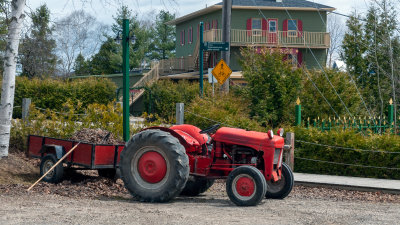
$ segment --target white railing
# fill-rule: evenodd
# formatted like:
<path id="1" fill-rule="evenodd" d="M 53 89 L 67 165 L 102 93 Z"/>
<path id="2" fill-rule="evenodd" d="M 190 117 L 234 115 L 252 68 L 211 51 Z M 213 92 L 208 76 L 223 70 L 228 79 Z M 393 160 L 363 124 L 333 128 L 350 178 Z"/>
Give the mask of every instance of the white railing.
<path id="1" fill-rule="evenodd" d="M 258 44 L 272 46 L 285 46 L 294 47 L 308 47 L 329 48 L 330 44 L 330 37 L 329 33 L 323 32 L 306 32 L 308 31 L 300 32 L 292 32 L 284 31 L 272 32 L 257 30 L 247 30 L 231 29 L 231 45 L 247 45 Z M 222 29 L 213 29 L 204 32 L 204 42 L 222 42 Z"/>

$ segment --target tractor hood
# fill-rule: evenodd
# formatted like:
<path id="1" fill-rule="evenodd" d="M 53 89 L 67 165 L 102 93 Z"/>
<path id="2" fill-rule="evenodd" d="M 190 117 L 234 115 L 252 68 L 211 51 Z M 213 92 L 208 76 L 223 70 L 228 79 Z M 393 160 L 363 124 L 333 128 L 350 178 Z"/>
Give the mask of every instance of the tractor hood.
<path id="1" fill-rule="evenodd" d="M 228 144 L 232 144 L 245 146 L 250 147 L 256 150 L 261 150 L 266 147 L 271 148 L 283 148 L 284 143 L 284 139 L 276 134 L 271 140 L 266 133 L 251 131 L 247 131 L 242 129 L 234 128 L 223 127 L 219 129 L 214 135 L 212 139 L 218 142 L 223 142 Z"/>

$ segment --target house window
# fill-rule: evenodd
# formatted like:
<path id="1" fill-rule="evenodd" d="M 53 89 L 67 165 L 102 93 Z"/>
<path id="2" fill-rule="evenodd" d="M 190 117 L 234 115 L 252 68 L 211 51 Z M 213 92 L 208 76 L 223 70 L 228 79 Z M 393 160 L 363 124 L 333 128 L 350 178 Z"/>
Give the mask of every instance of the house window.
<path id="1" fill-rule="evenodd" d="M 182 30 L 181 33 L 181 45 L 184 45 L 185 43 L 185 30 Z"/>
<path id="2" fill-rule="evenodd" d="M 269 33 L 276 33 L 277 29 L 277 24 L 276 20 L 269 20 L 268 23 L 269 27 L 268 29 Z"/>
<path id="3" fill-rule="evenodd" d="M 296 37 L 297 35 L 298 26 L 297 25 L 297 20 L 288 20 L 288 36 L 292 37 Z"/>
<path id="4" fill-rule="evenodd" d="M 253 18 L 252 21 L 252 31 L 253 35 L 258 36 L 260 36 L 262 31 L 262 23 L 261 19 L 257 18 Z"/>
<path id="5" fill-rule="evenodd" d="M 188 30 L 188 42 L 190 45 L 193 41 L 193 29 L 191 26 Z"/>

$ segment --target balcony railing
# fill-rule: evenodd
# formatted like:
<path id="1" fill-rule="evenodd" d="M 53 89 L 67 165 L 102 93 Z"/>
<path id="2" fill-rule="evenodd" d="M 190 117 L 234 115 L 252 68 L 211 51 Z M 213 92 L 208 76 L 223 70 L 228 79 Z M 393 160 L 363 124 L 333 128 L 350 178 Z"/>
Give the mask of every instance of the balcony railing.
<path id="1" fill-rule="evenodd" d="M 329 48 L 330 44 L 330 37 L 329 33 L 323 32 L 309 32 L 305 31 L 301 32 L 297 31 L 283 31 L 271 32 L 259 30 L 245 30 L 231 29 L 231 45 L 234 46 L 257 45 L 269 46 L 274 47 L 288 47 L 321 48 Z M 213 29 L 204 32 L 204 42 L 222 42 L 222 29 Z"/>

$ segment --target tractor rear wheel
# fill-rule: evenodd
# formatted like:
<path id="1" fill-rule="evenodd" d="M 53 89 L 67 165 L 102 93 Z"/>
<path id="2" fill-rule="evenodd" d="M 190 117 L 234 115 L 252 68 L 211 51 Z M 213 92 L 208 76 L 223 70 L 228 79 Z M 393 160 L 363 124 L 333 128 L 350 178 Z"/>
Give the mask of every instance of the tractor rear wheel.
<path id="1" fill-rule="evenodd" d="M 274 180 L 267 181 L 268 189 L 266 194 L 266 198 L 281 199 L 282 199 L 288 196 L 292 189 L 294 184 L 294 177 L 292 172 L 290 168 L 287 164 L 283 163 L 282 164 L 282 174 L 281 179 L 276 182 L 272 181 Z"/>
<path id="2" fill-rule="evenodd" d="M 159 130 L 145 130 L 133 136 L 124 149 L 121 154 L 120 169 L 121 173 L 121 177 L 124 182 L 125 186 L 131 194 L 134 197 L 141 201 L 150 202 L 166 202 L 174 198 L 181 192 L 184 187 L 189 175 L 189 161 L 185 149 L 176 138 L 169 133 Z"/>
<path id="3" fill-rule="evenodd" d="M 260 203 L 264 197 L 266 193 L 267 186 L 266 181 L 263 175 L 257 168 L 249 166 L 240 166 L 232 171 L 229 175 L 226 182 L 226 190 L 229 197 L 232 202 L 239 206 L 254 206 Z"/>
<path id="4" fill-rule="evenodd" d="M 43 181 L 51 183 L 58 183 L 63 180 L 64 169 L 62 163 L 60 163 L 50 172 L 43 178 Z M 42 176 L 48 171 L 56 164 L 58 160 L 54 154 L 48 154 L 41 159 L 40 170 L 40 176 Z"/>
<path id="5" fill-rule="evenodd" d="M 184 188 L 181 193 L 181 195 L 188 196 L 197 196 L 202 193 L 203 193 L 209 189 L 214 183 L 215 180 L 213 179 L 209 179 L 202 177 L 200 177 L 190 176 Z"/>

